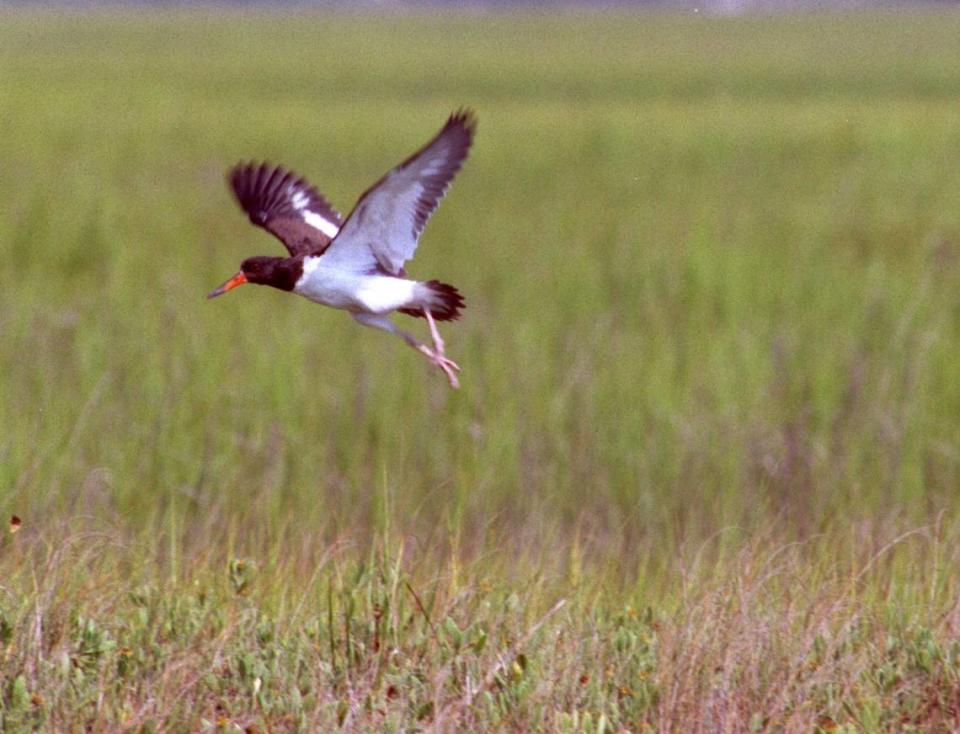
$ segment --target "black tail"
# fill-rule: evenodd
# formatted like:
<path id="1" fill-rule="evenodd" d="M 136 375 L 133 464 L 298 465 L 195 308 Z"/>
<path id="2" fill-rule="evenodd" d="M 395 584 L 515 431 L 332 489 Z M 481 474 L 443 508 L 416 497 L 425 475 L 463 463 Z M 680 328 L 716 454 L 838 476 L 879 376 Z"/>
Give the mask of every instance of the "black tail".
<path id="1" fill-rule="evenodd" d="M 464 299 L 454 286 L 432 280 L 420 284 L 420 302 L 423 307 L 398 309 L 400 313 L 415 317 L 426 318 L 423 309 L 428 307 L 434 319 L 438 321 L 450 321 L 457 320 L 460 316 L 460 312 L 465 306 Z"/>

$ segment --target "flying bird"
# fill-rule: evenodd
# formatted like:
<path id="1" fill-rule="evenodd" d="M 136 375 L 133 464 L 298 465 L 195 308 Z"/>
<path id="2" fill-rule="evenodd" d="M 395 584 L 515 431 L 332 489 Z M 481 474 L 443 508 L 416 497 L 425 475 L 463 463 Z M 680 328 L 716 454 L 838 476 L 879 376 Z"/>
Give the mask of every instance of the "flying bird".
<path id="1" fill-rule="evenodd" d="M 244 259 L 238 273 L 208 295 L 211 299 L 246 283 L 267 285 L 300 295 L 321 304 L 348 311 L 358 323 L 398 335 L 445 373 L 453 389 L 459 387 L 457 373 L 461 368 L 445 355 L 445 346 L 435 322 L 457 320 L 465 302 L 456 287 L 436 280 L 419 281 L 408 278 L 403 265 L 413 257 L 426 224 L 466 159 L 476 128 L 476 118 L 469 109 L 453 113 L 436 136 L 362 194 L 345 221 L 321 193 L 305 179 L 283 167 L 254 163 L 238 164 L 228 174 L 228 181 L 238 203 L 253 223 L 277 237 L 288 249 L 290 257 L 260 256 Z M 430 347 L 395 325 L 388 316 L 393 312 L 426 319 L 434 345 Z"/>

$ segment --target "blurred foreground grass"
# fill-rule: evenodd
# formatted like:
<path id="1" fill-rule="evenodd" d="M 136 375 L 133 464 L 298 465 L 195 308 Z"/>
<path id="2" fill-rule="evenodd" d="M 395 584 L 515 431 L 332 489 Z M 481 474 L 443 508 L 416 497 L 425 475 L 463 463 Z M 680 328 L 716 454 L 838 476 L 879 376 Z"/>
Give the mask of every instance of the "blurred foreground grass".
<path id="1" fill-rule="evenodd" d="M 227 728 L 629 731 L 805 730 L 845 725 L 864 732 L 958 726 L 957 498 L 960 451 L 960 14 L 855 14 L 726 19 L 661 15 L 360 16 L 209 11 L 80 15 L 6 10 L 0 19 L 0 498 L 24 526 L 0 545 L 0 629 L 3 723 L 9 729 Z M 450 354 L 463 365 L 464 390 L 454 393 L 398 340 L 359 327 L 345 316 L 268 289 L 244 289 L 210 304 L 203 297 L 248 255 L 280 252 L 278 243 L 252 229 L 230 200 L 221 175 L 236 159 L 267 158 L 305 174 L 345 212 L 363 188 L 422 143 L 459 104 L 476 107 L 481 127 L 471 159 L 428 229 L 410 273 L 456 283 L 469 299 L 466 319 L 445 329 Z"/>

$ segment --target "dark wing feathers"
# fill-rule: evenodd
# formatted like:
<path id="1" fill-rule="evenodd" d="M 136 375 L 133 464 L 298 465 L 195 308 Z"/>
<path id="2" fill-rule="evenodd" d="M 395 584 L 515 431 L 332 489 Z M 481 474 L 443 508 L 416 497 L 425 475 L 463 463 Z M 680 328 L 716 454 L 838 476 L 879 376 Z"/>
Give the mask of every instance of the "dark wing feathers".
<path id="1" fill-rule="evenodd" d="M 462 165 L 468 154 L 476 128 L 476 118 L 471 110 L 461 109 L 451 115 L 442 129 L 432 140 L 400 164 L 398 170 L 404 170 L 415 166 L 422 155 L 441 140 L 444 145 L 442 165 L 437 168 L 425 170 L 418 177 L 423 189 L 416 203 L 412 235 L 415 239 L 419 238 L 429 219 L 438 206 L 454 178 L 461 169 Z"/>
<path id="2" fill-rule="evenodd" d="M 379 269 L 392 274 L 401 273 L 403 264 L 413 256 L 423 229 L 467 157 L 476 127 L 476 118 L 470 110 L 461 110 L 451 115 L 439 133 L 422 148 L 393 169 L 363 194 L 325 255 L 331 265 L 362 272 Z"/>
<path id="3" fill-rule="evenodd" d="M 265 162 L 259 165 L 254 162 L 237 164 L 228 174 L 228 181 L 240 206 L 248 215 L 252 223 L 265 229 L 282 241 L 292 255 L 303 254 L 318 254 L 324 251 L 339 231 L 342 217 L 318 190 L 305 179 L 279 166 L 274 167 Z"/>

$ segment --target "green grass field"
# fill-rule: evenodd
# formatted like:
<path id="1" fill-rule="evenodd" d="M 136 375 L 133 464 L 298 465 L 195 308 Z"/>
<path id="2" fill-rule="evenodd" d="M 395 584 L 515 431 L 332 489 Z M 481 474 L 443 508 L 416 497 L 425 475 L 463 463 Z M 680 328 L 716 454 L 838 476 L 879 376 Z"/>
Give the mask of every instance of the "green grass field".
<path id="1" fill-rule="evenodd" d="M 0 538 L 0 731 L 285 731 L 828 732 L 954 731 L 960 718 L 960 13 L 862 14 L 718 18 L 695 14 L 349 15 L 200 11 L 75 14 L 5 9 L 0 18 L 0 512 L 23 520 Z M 471 159 L 427 230 L 410 274 L 457 284 L 469 301 L 465 319 L 444 329 L 449 354 L 464 367 L 459 393 L 398 340 L 274 289 L 244 288 L 210 303 L 204 297 L 251 254 L 280 254 L 280 244 L 251 227 L 229 197 L 222 174 L 239 159 L 282 161 L 310 179 L 344 211 L 373 180 L 422 144 L 460 104 L 475 107 L 481 124 Z"/>

